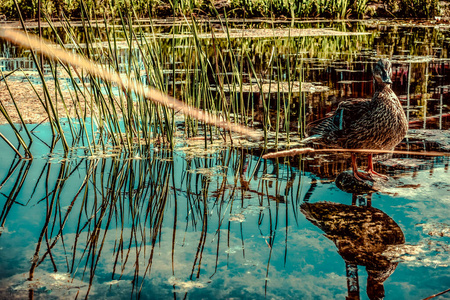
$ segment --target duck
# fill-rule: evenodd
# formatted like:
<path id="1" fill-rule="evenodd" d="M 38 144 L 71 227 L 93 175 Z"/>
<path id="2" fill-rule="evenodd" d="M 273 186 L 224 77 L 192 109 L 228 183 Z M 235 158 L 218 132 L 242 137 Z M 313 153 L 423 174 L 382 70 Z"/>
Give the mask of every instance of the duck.
<path id="1" fill-rule="evenodd" d="M 306 138 L 301 141 L 303 144 L 316 143 L 335 148 L 354 149 L 392 150 L 405 138 L 408 128 L 408 122 L 403 108 L 397 96 L 391 88 L 392 64 L 388 59 L 379 59 L 372 69 L 374 92 L 372 99 L 353 99 L 340 102 L 336 110 L 328 117 L 315 121 L 307 126 Z M 388 177 L 375 171 L 373 165 L 373 154 L 368 153 L 368 166 L 365 173 L 358 171 L 356 153 L 351 152 L 353 176 L 359 181 L 369 180 L 375 182 L 375 177 L 388 178 Z"/>

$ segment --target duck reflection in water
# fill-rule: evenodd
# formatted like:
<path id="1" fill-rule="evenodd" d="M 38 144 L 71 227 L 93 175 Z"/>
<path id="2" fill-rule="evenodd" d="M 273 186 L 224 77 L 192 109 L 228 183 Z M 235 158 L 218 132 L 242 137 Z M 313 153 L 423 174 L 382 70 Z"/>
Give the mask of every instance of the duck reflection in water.
<path id="1" fill-rule="evenodd" d="M 340 255 L 344 259 L 346 266 L 347 283 L 348 293 L 347 299 L 360 299 L 358 273 L 357 266 L 365 266 L 368 275 L 367 284 L 367 294 L 370 299 L 383 299 L 385 294 L 384 283 L 397 267 L 398 263 L 390 260 L 382 254 L 389 246 L 404 244 L 405 240 L 403 232 L 393 219 L 379 209 L 371 207 L 371 193 L 364 196 L 353 194 L 352 206 L 337 203 L 323 202 L 314 203 L 304 202 L 301 206 L 301 211 L 310 222 L 325 232 L 325 236 L 334 242 Z"/>

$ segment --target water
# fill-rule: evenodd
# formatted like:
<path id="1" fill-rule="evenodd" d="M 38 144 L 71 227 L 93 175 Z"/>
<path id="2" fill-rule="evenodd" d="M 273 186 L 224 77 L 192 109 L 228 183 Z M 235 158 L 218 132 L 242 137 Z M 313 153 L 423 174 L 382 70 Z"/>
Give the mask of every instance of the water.
<path id="1" fill-rule="evenodd" d="M 349 168 L 349 157 L 341 154 L 307 155 L 278 161 L 261 159 L 262 151 L 258 147 L 234 148 L 218 140 L 205 151 L 203 141 L 177 139 L 174 152 L 156 145 L 148 146 L 146 154 L 136 158 L 110 148 L 99 156 L 92 156 L 82 144 L 66 159 L 59 141 L 52 150 L 49 126 L 45 124 L 37 128 L 31 150 L 35 157 L 32 161 L 18 160 L 6 145 L 0 159 L 0 298 L 62 299 L 80 297 L 123 299 L 138 296 L 144 299 L 186 298 L 195 299 L 263 298 L 276 299 L 325 299 L 350 297 L 365 299 L 385 294 L 386 299 L 421 299 L 448 289 L 450 284 L 448 255 L 450 231 L 447 213 L 450 209 L 449 158 L 445 156 L 436 157 L 396 155 L 377 158 L 376 169 L 392 177 L 379 191 L 371 194 L 353 195 L 339 190 L 334 182 L 336 175 Z M 329 88 L 326 92 L 304 92 L 310 119 L 320 118 L 333 109 L 339 100 L 354 97 L 371 97 L 370 64 L 376 55 L 392 54 L 395 68 L 394 89 L 407 108 L 409 87 L 410 121 L 416 121 L 417 129 L 412 129 L 398 149 L 417 151 L 447 151 L 450 139 L 447 129 L 448 89 L 438 87 L 448 85 L 447 29 L 364 25 L 362 29 L 351 23 L 348 30 L 368 30 L 372 35 L 340 38 L 297 38 L 296 43 L 311 47 L 305 56 L 305 81 Z M 261 66 L 269 59 L 267 50 L 278 42 L 255 38 L 251 43 L 260 43 L 262 51 L 254 56 Z M 317 47 L 333 40 L 341 52 L 316 52 Z M 7 126 L 0 126 L 0 132 L 12 140 L 12 134 Z M 411 63 L 412 72 L 409 86 L 407 71 Z"/>
<path id="2" fill-rule="evenodd" d="M 374 194 L 355 197 L 338 189 L 333 181 L 301 169 L 314 157 L 281 165 L 261 159 L 257 152 L 228 148 L 218 145 L 215 152 L 202 157 L 180 144 L 174 154 L 161 149 L 145 159 L 131 159 L 124 157 L 90 159 L 76 155 L 66 162 L 57 150 L 49 159 L 48 148 L 36 142 L 34 150 L 38 157 L 31 162 L 14 160 L 7 154 L 0 160 L 2 170 L 11 170 L 2 178 L 1 285 L 1 298 L 26 297 L 32 289 L 35 298 L 65 298 L 88 293 L 93 297 L 127 298 L 134 293 L 145 299 L 181 297 L 196 298 L 343 298 L 347 293 L 346 260 L 351 262 L 352 252 L 339 251 L 335 243 L 358 249 L 353 264 L 372 264 L 371 269 L 385 274 L 384 288 L 387 298 L 411 299 L 425 297 L 445 289 L 449 283 L 447 254 L 449 241 L 448 210 L 450 205 L 448 177 L 449 158 L 403 158 L 405 169 L 392 171 L 394 185 Z M 358 271 L 361 298 L 366 298 L 367 271 L 360 265 Z M 34 282 L 26 281 L 34 262 L 41 262 L 34 271 Z M 380 253 L 388 249 L 394 257 L 384 258 Z M 51 245 L 52 258 L 45 254 Z M 330 227 L 345 227 L 333 232 Z M 37 247 L 40 253 L 33 261 Z M 397 244 L 402 248 L 389 248 Z"/>
<path id="3" fill-rule="evenodd" d="M 216 21 L 200 23 L 197 29 L 200 42 L 199 46 L 213 66 L 208 72 L 217 72 L 216 65 L 229 71 L 222 74 L 225 94 L 233 98 L 228 92 L 241 89 L 240 80 L 243 85 L 243 98 L 247 100 L 249 96 L 246 90 L 257 82 L 264 83 L 275 80 L 287 83 L 303 82 L 302 94 L 293 92 L 292 97 L 290 121 L 294 127 L 299 115 L 297 109 L 305 99 L 308 105 L 307 122 L 322 117 L 328 112 L 334 109 L 340 101 L 350 98 L 370 98 L 373 93 L 372 87 L 371 66 L 378 57 L 389 57 L 393 64 L 393 89 L 401 100 L 413 128 L 445 129 L 449 127 L 449 94 L 450 80 L 448 76 L 449 62 L 448 46 L 450 37 L 448 25 L 412 25 L 408 22 L 367 21 L 294 23 L 292 34 L 286 28 L 291 24 L 281 22 L 278 27 L 286 29 L 282 37 L 273 36 L 271 23 L 260 22 L 230 22 L 231 39 L 226 39 L 219 31 L 220 25 Z M 160 81 L 150 83 L 159 88 L 178 97 L 184 96 L 184 91 L 190 91 L 189 87 L 197 82 L 201 73 L 193 38 L 189 34 L 193 27 L 183 24 L 163 23 L 148 28 L 143 23 L 142 34 L 149 40 L 156 39 L 159 50 L 157 54 L 163 77 Z M 32 71 L 34 67 L 30 52 L 3 42 L 0 46 L 0 64 L 5 72 L 19 69 Z M 127 63 L 131 56 L 138 58 L 140 71 L 144 73 L 141 49 L 135 48 L 130 52 L 121 29 L 116 27 L 118 71 L 123 72 L 129 70 Z M 99 43 L 106 40 L 106 33 L 96 27 L 92 31 L 96 38 L 92 43 L 99 42 L 97 46 L 101 51 L 92 55 L 109 63 L 108 56 L 103 53 L 108 51 L 108 45 Z M 251 94 L 256 105 L 262 106 L 260 99 L 273 99 L 267 103 L 272 110 L 276 110 L 277 84 L 271 84 L 271 96 L 267 91 L 260 96 Z M 293 36 L 296 29 L 336 30 L 348 35 L 331 36 L 329 32 L 322 36 Z M 56 30 L 69 50 L 78 48 L 61 28 Z M 75 30 L 74 36 L 78 39 L 79 47 L 85 48 L 86 38 L 82 31 Z M 59 73 L 64 87 L 71 89 L 70 80 Z M 48 28 L 43 31 L 44 38 L 54 39 L 54 33 Z M 208 74 L 212 91 L 218 89 L 212 75 Z M 11 76 L 20 81 L 26 81 L 24 76 L 18 72 Z M 252 30 L 256 31 L 251 37 L 239 38 L 242 34 Z M 46 80 L 51 82 L 50 68 L 45 66 Z M 217 61 L 216 49 L 222 49 L 222 61 Z M 218 38 L 212 43 L 210 29 L 214 29 Z M 147 85 L 147 76 L 140 74 L 141 80 Z M 255 70 L 254 75 L 248 61 L 249 56 Z"/>

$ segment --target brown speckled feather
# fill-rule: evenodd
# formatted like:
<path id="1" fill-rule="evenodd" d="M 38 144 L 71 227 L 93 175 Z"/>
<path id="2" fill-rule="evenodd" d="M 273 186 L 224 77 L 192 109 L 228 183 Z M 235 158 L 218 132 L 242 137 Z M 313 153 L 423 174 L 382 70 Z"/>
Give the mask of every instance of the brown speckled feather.
<path id="1" fill-rule="evenodd" d="M 405 137 L 408 126 L 405 114 L 401 105 L 397 97 L 388 84 L 378 88 L 371 100 L 352 100 L 341 102 L 332 116 L 323 120 L 309 130 L 309 135 L 316 136 L 315 141 L 327 146 L 331 146 L 350 149 L 392 149 Z"/>

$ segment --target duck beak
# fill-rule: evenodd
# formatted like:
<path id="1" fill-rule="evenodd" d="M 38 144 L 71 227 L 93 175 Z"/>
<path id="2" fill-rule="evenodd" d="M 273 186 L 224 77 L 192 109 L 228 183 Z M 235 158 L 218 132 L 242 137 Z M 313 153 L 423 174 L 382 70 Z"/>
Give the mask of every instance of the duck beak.
<path id="1" fill-rule="evenodd" d="M 392 84 L 392 80 L 391 79 L 387 74 L 386 72 L 383 72 L 382 77 L 382 81 L 387 84 Z"/>

